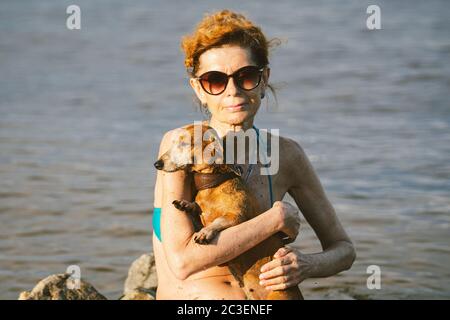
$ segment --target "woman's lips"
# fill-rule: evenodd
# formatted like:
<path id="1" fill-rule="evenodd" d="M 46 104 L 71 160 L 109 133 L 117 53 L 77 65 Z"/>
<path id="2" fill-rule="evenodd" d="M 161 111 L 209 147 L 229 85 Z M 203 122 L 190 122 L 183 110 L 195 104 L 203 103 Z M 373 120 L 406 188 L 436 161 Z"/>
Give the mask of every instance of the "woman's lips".
<path id="1" fill-rule="evenodd" d="M 225 107 L 225 109 L 226 109 L 230 111 L 239 111 L 243 109 L 246 105 L 246 103 L 243 103 L 235 105 Z"/>

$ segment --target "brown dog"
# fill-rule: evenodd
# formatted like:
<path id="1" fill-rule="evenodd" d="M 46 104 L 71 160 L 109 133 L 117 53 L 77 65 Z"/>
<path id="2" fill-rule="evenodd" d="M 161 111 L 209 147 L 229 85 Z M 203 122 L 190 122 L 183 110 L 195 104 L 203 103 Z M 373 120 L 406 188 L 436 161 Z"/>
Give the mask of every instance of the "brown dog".
<path id="1" fill-rule="evenodd" d="M 212 128 L 205 125 L 191 125 L 184 128 L 175 138 L 170 149 L 159 158 L 155 165 L 157 169 L 169 172 L 187 169 L 194 173 L 194 181 L 198 192 L 195 198 L 195 202 L 190 202 L 183 200 L 172 201 L 175 207 L 190 214 L 193 220 L 197 233 L 194 238 L 197 243 L 208 244 L 220 231 L 254 217 L 261 213 L 256 200 L 240 177 L 240 172 L 235 165 L 211 163 L 210 159 L 205 158 L 205 150 L 209 145 L 219 141 L 217 135 L 212 134 L 209 139 L 202 138 L 206 131 L 213 132 Z M 261 300 L 274 300 L 303 299 L 299 287 L 292 287 L 285 290 L 269 291 L 259 284 L 260 268 L 266 263 L 272 260 L 273 254 L 284 244 L 280 236 L 275 235 L 270 237 L 251 249 L 227 263 L 233 276 L 238 280 L 248 299 Z M 195 159 L 203 159 L 203 163 L 193 163 Z M 194 130 L 201 133 L 198 138 L 194 136 Z M 215 154 L 213 150 L 212 156 L 224 156 Z M 225 142 L 221 145 L 226 146 Z"/>

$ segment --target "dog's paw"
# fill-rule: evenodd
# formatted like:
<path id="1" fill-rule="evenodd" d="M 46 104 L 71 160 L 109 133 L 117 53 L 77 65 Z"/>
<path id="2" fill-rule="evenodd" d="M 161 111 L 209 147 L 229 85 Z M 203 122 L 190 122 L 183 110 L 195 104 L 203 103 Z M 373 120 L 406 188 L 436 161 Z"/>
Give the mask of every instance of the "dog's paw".
<path id="1" fill-rule="evenodd" d="M 194 241 L 199 244 L 209 244 L 213 238 L 217 235 L 218 232 L 217 231 L 213 229 L 204 228 L 194 235 Z"/>
<path id="2" fill-rule="evenodd" d="M 175 208 L 181 211 L 188 212 L 192 210 L 192 207 L 191 202 L 184 200 L 175 200 L 171 203 L 175 206 Z"/>

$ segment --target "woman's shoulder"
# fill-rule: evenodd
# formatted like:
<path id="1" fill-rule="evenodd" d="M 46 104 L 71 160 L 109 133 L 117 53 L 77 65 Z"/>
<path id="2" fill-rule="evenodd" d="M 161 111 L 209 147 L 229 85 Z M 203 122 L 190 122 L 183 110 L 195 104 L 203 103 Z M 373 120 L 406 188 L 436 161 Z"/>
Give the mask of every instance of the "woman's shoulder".
<path id="1" fill-rule="evenodd" d="M 280 145 L 280 149 L 283 148 L 283 151 L 293 155 L 299 155 L 304 153 L 304 151 L 300 143 L 300 142 L 297 141 L 289 137 L 281 136 L 279 136 Z"/>
<path id="2" fill-rule="evenodd" d="M 289 172 L 292 168 L 296 168 L 302 171 L 307 166 L 309 162 L 308 157 L 306 153 L 301 144 L 301 142 L 289 137 L 282 136 L 278 136 L 279 142 L 279 154 L 280 164 L 285 164 L 281 167 L 289 168 Z"/>
<path id="3" fill-rule="evenodd" d="M 274 146 L 274 145 L 278 144 L 279 148 L 280 154 L 286 157 L 286 155 L 293 156 L 301 156 L 305 155 L 304 151 L 299 141 L 297 141 L 289 137 L 279 135 L 277 131 L 269 130 L 260 130 L 260 136 L 262 132 L 266 136 L 265 140 L 267 140 L 270 148 L 270 145 Z"/>

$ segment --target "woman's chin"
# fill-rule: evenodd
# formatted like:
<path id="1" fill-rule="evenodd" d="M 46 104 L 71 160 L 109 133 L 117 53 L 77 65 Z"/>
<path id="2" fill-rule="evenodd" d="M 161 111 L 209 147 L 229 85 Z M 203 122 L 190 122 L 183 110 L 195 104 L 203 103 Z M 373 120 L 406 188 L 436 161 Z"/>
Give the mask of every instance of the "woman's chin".
<path id="1" fill-rule="evenodd" d="M 234 112 L 225 116 L 224 118 L 225 122 L 230 124 L 233 125 L 239 125 L 248 121 L 254 116 L 247 111 L 242 111 L 240 112 Z"/>
<path id="2" fill-rule="evenodd" d="M 233 125 L 241 125 L 248 121 L 248 118 L 234 118 L 227 121 L 228 124 Z"/>

